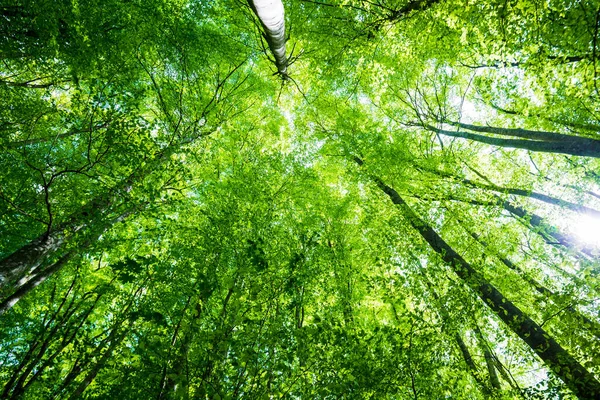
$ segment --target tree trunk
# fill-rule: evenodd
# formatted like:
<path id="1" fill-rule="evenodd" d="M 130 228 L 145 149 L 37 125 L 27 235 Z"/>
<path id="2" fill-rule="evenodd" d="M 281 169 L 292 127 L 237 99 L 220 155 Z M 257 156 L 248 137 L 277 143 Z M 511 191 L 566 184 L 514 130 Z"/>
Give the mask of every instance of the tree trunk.
<path id="1" fill-rule="evenodd" d="M 468 179 L 461 179 L 459 180 L 467 186 L 484 190 L 489 190 L 497 192 L 510 194 L 535 199 L 551 205 L 569 209 L 576 212 L 600 218 L 600 211 L 595 209 L 564 200 L 538 192 L 523 189 L 506 187 L 489 184 L 484 184 L 472 181 Z"/>
<path id="2" fill-rule="evenodd" d="M 496 369 L 494 363 L 494 357 L 489 348 L 481 331 L 475 323 L 474 329 L 480 349 L 483 351 L 486 365 L 488 371 L 490 384 L 493 389 L 497 390 L 501 390 L 501 386 L 498 377 Z"/>
<path id="3" fill-rule="evenodd" d="M 11 254 L 0 261 L 0 288 L 10 287 L 14 281 L 21 279 L 34 272 L 37 267 L 44 261 L 47 256 L 54 253 L 61 247 L 65 240 L 64 229 L 56 228 L 50 232 L 42 235 L 32 241 Z"/>
<path id="4" fill-rule="evenodd" d="M 499 196 L 495 196 L 497 203 L 512 214 L 528 222 L 529 225 L 549 244 L 562 246 L 575 251 L 579 251 L 592 258 L 597 257 L 595 248 L 590 247 L 580 247 L 574 238 L 559 231 L 554 227 L 550 225 L 541 217 L 524 209 L 524 208 L 517 206 L 506 200 L 502 200 Z"/>
<path id="5" fill-rule="evenodd" d="M 600 141 L 589 138 L 564 134 L 553 132 L 528 130 L 519 128 L 502 128 L 487 126 L 481 126 L 449 121 L 442 121 L 445 123 L 465 129 L 477 132 L 491 134 L 501 136 L 517 137 L 530 140 L 549 142 L 560 142 L 573 143 L 578 142 L 582 148 L 586 145 L 593 146 L 600 146 Z"/>
<path id="6" fill-rule="evenodd" d="M 5 312 L 9 310 L 28 293 L 47 279 L 53 274 L 62 268 L 75 254 L 72 250 L 64 255 L 52 265 L 48 266 L 42 271 L 36 274 L 29 280 L 18 288 L 15 292 L 3 300 L 0 304 L 0 315 L 4 314 Z"/>
<path id="7" fill-rule="evenodd" d="M 132 306 L 138 305 L 140 299 L 138 297 L 146 287 L 146 285 L 151 278 L 147 276 L 144 280 L 133 294 L 121 313 L 121 317 L 114 324 L 109 334 L 95 350 L 96 355 L 92 358 L 99 360 L 94 364 L 74 391 L 67 399 L 72 400 L 79 399 L 83 393 L 92 382 L 100 371 L 105 365 L 118 345 L 124 340 L 135 322 L 135 319 L 130 311 Z M 107 343 L 111 343 L 110 344 L 98 359 L 98 354 Z"/>
<path id="8" fill-rule="evenodd" d="M 102 225 L 94 216 L 100 214 L 105 217 L 110 213 L 112 204 L 118 195 L 118 190 L 112 190 L 111 192 L 94 198 L 61 224 L 51 227 L 47 232 L 20 248 L 0 261 L 0 290 L 9 288 L 14 290 L 27 283 L 29 279 L 37 273 L 37 269 L 53 257 L 60 256 L 61 251 L 64 247 L 75 234 L 91 226 Z"/>
<path id="9" fill-rule="evenodd" d="M 494 286 L 490 283 L 437 234 L 429 225 L 416 214 L 394 189 L 386 185 L 378 178 L 373 178 L 376 184 L 390 199 L 398 208 L 404 217 L 411 225 L 432 248 L 452 269 L 463 282 L 475 292 L 485 304 L 489 306 L 502 321 L 530 347 L 563 382 L 581 399 L 597 399 L 600 392 L 600 382 L 590 373 L 571 355 L 563 348 L 540 326 L 508 299 Z M 359 165 L 363 164 L 362 160 L 354 158 Z"/>
<path id="10" fill-rule="evenodd" d="M 11 286 L 13 293 L 0 302 L 0 315 L 11 309 L 14 305 L 32 290 L 38 286 L 59 270 L 76 255 L 78 251 L 84 250 L 100 237 L 105 232 L 116 223 L 124 220 L 127 216 L 131 215 L 133 211 L 128 211 L 109 221 L 105 225 L 103 230 L 96 231 L 93 235 L 75 249 L 70 250 L 61 256 L 58 260 L 51 264 L 40 268 L 35 269 L 33 273 L 20 279 L 17 283 Z M 61 247 L 57 247 L 54 251 L 58 251 Z M 50 256 L 51 252 L 45 255 Z"/>
<path id="11" fill-rule="evenodd" d="M 463 138 L 500 147 L 524 149 L 536 152 L 555 153 L 597 158 L 600 158 L 600 141 L 585 138 L 581 138 L 573 136 L 573 140 L 569 142 L 565 141 L 545 141 L 521 139 L 512 139 L 493 137 L 461 131 L 452 131 L 441 129 L 425 124 L 424 127 L 433 132 L 447 136 L 454 137 Z"/>
<path id="12" fill-rule="evenodd" d="M 448 173 L 437 169 L 424 166 L 414 163 L 415 167 L 420 170 L 424 170 L 438 176 L 451 179 L 473 188 L 478 189 L 495 191 L 495 192 L 511 194 L 538 200 L 554 206 L 562 207 L 580 213 L 596 217 L 600 217 L 600 211 L 595 209 L 578 204 L 541 193 L 524 189 L 506 187 L 500 186 L 493 183 L 479 172 L 474 169 L 469 167 L 475 173 L 488 182 L 488 184 L 477 182 Z"/>
<path id="13" fill-rule="evenodd" d="M 469 372 L 475 380 L 486 398 L 491 395 L 490 387 L 484 382 L 468 347 L 461 336 L 460 332 L 457 332 L 452 336 L 457 344 Z M 451 319 L 446 307 L 440 303 L 439 295 L 433 287 L 431 282 L 420 266 L 420 261 L 416 260 L 419 266 L 418 271 L 422 278 L 429 293 L 435 300 L 437 310 L 444 324 L 449 323 Z"/>
<path id="14" fill-rule="evenodd" d="M 286 77 L 287 73 L 288 60 L 286 56 L 285 22 L 284 7 L 281 0 L 249 0 L 249 4 L 253 11 L 259 19 L 264 32 L 264 36 L 273 55 L 278 72 L 281 76 Z"/>

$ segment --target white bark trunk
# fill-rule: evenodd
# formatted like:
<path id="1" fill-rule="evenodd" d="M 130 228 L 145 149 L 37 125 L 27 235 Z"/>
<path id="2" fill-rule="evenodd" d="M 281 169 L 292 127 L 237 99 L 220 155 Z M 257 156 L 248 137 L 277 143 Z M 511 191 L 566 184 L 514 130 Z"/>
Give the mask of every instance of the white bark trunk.
<path id="1" fill-rule="evenodd" d="M 53 254 L 56 251 L 64 244 L 65 237 L 61 229 L 55 229 L 47 235 L 45 234 L 37 238 L 0 261 L 0 289 L 11 285 L 12 281 L 25 278 L 35 270 L 46 258 L 49 254 Z"/>
<path id="2" fill-rule="evenodd" d="M 249 0 L 251 7 L 258 17 L 262 25 L 267 42 L 274 57 L 278 72 L 282 75 L 287 75 L 287 67 L 284 8 L 281 0 Z"/>

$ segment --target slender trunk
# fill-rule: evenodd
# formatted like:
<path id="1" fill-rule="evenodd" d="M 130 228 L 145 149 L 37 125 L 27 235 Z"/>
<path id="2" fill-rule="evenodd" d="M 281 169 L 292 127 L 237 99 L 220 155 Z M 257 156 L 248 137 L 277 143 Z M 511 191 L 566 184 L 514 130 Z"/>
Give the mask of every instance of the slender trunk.
<path id="1" fill-rule="evenodd" d="M 78 355 L 73 364 L 66 377 L 62 381 L 58 387 L 54 390 L 49 398 L 53 399 L 62 399 L 61 393 L 72 384 L 74 380 L 78 378 L 82 371 L 83 364 L 82 361 L 82 355 Z"/>
<path id="2" fill-rule="evenodd" d="M 157 396 L 157 400 L 160 400 L 169 395 L 165 391 L 171 380 L 170 378 L 167 378 L 168 364 L 171 359 L 171 352 L 176 344 L 183 321 L 185 315 L 193 296 L 189 295 L 185 305 L 183 309 L 180 314 L 181 315 L 177 324 L 174 331 L 171 341 L 168 354 L 162 370 L 161 378 L 159 386 L 159 392 Z M 194 284 L 194 289 L 196 286 Z"/>
<path id="3" fill-rule="evenodd" d="M 471 231 L 463 225 L 463 229 L 477 242 L 487 251 L 489 251 L 503 263 L 508 268 L 514 271 L 524 280 L 529 284 L 540 294 L 554 305 L 558 305 L 560 302 L 556 293 L 538 282 L 517 265 L 507 258 L 500 255 L 496 252 L 490 249 L 487 243 L 476 234 Z M 574 307 L 574 306 L 569 306 L 565 311 L 584 324 L 581 326 L 599 339 L 600 339 L 600 324 L 592 320 L 580 312 Z"/>
<path id="4" fill-rule="evenodd" d="M 194 310 L 184 332 L 183 337 L 179 340 L 179 334 L 183 326 L 183 321 L 191 302 L 193 295 L 190 295 L 182 312 L 182 317 L 176 326 L 174 334 L 171 340 L 171 348 L 169 352 L 169 359 L 167 360 L 163 369 L 159 393 L 157 397 L 158 400 L 167 398 L 187 398 L 189 384 L 187 375 L 183 371 L 187 366 L 189 353 L 192 343 L 199 329 L 199 325 L 204 311 L 204 306 L 214 291 L 214 287 L 208 287 L 204 286 L 200 291 L 196 300 Z M 199 282 L 198 279 L 193 288 L 194 292 Z M 171 360 L 171 349 L 173 349 L 175 353 Z M 167 374 L 169 367 L 171 363 L 171 372 Z M 178 349 L 174 349 L 178 341 L 179 341 Z M 228 294 L 228 299 L 230 298 L 230 294 Z"/>
<path id="5" fill-rule="evenodd" d="M 430 125 L 424 125 L 425 128 L 433 132 L 447 136 L 467 139 L 500 147 L 524 149 L 536 152 L 555 153 L 589 157 L 600 158 L 600 141 L 575 137 L 573 141 L 569 142 L 563 141 L 544 141 L 520 139 L 510 139 L 493 137 L 461 131 L 451 131 L 437 128 Z"/>
<path id="6" fill-rule="evenodd" d="M 559 245 L 572 250 L 576 252 L 579 251 L 590 257 L 596 257 L 596 250 L 591 247 L 582 247 L 578 245 L 576 239 L 575 239 L 569 235 L 563 233 L 553 226 L 547 223 L 543 218 L 520 207 L 513 204 L 507 200 L 503 200 L 499 197 L 495 196 L 497 204 L 501 206 L 515 216 L 525 220 L 534 230 L 538 234 L 549 244 L 555 245 Z"/>
<path id="7" fill-rule="evenodd" d="M 470 352 L 460 333 L 461 332 L 456 332 L 453 337 L 456 342 L 467 367 L 467 369 L 479 386 L 483 394 L 486 396 L 490 396 L 490 388 L 485 384 Z M 418 268 L 418 272 L 422 277 L 428 292 L 435 300 L 437 310 L 444 324 L 443 326 L 451 320 L 450 316 L 446 308 L 440 303 L 440 299 L 438 294 L 432 286 L 431 282 L 424 272 L 422 268 Z M 394 315 L 398 318 L 394 307 Z M 421 264 L 418 260 L 416 264 Z"/>
<path id="8" fill-rule="evenodd" d="M 468 167 L 473 171 L 488 182 L 488 184 L 476 182 L 469 179 L 459 177 L 455 175 L 441 171 L 437 169 L 415 164 L 417 169 L 423 170 L 442 177 L 452 179 L 474 189 L 489 190 L 501 193 L 506 193 L 539 200 L 548 204 L 555 206 L 566 208 L 579 213 L 586 214 L 591 216 L 600 217 L 600 211 L 595 209 L 541 193 L 529 190 L 516 188 L 505 187 L 497 185 L 491 182 L 483 175 L 473 168 Z"/>
<path id="9" fill-rule="evenodd" d="M 282 76 L 287 77 L 287 72 L 288 60 L 286 56 L 285 22 L 284 9 L 282 0 L 248 0 L 250 6 L 259 19 L 264 32 L 264 36 L 273 55 L 278 72 Z"/>
<path id="10" fill-rule="evenodd" d="M 479 380 L 478 371 L 471 354 L 466 344 L 458 332 L 454 337 L 457 343 L 468 369 L 475 378 L 477 380 Z"/>
<path id="11" fill-rule="evenodd" d="M 64 338 L 61 343 L 59 348 L 54 351 L 42 365 L 38 368 L 34 374 L 24 386 L 22 391 L 25 391 L 40 377 L 47 367 L 51 365 L 56 357 L 70 344 L 74 341 L 76 335 L 79 330 L 87 320 L 87 319 L 94 309 L 102 295 L 103 294 L 99 294 L 92 305 L 84 314 L 79 320 L 78 324 L 76 325 L 71 334 Z"/>
<path id="12" fill-rule="evenodd" d="M 469 349 L 469 348 L 458 331 L 453 336 L 454 340 L 456 343 L 469 372 L 478 385 L 481 391 L 487 399 L 492 394 L 488 385 L 486 385 L 481 376 Z M 418 268 L 419 273 L 422 277 L 428 292 L 434 298 L 437 310 L 443 322 L 442 328 L 451 321 L 451 319 L 447 309 L 441 304 L 439 296 L 422 268 Z M 398 317 L 395 308 L 394 309 L 394 314 L 398 320 Z M 421 264 L 418 260 L 416 264 Z"/>
<path id="13" fill-rule="evenodd" d="M 496 368 L 500 373 L 500 375 L 504 381 L 508 383 L 511 387 L 512 388 L 520 393 L 521 393 L 521 389 L 518 385 L 516 381 L 508 371 L 505 366 L 501 363 L 497 357 L 494 357 L 494 363 L 496 367 Z"/>
<path id="14" fill-rule="evenodd" d="M 490 106 L 496 110 L 510 115 L 518 115 L 522 117 L 534 117 L 540 119 L 544 119 L 553 123 L 567 127 L 580 130 L 586 130 L 596 132 L 600 132 L 600 126 L 595 125 L 563 120 L 556 118 L 551 118 L 544 116 L 540 113 L 532 114 L 525 115 L 525 113 L 521 111 L 504 109 L 492 103 L 489 103 Z M 578 57 L 574 57 L 573 60 Z"/>
<path id="15" fill-rule="evenodd" d="M 475 323 L 474 329 L 480 348 L 483 352 L 485 361 L 489 376 L 490 383 L 491 387 L 497 390 L 501 390 L 501 386 L 499 381 L 494 362 L 494 358 L 488 345 L 479 327 Z"/>
<path id="16" fill-rule="evenodd" d="M 524 189 L 505 187 L 489 184 L 484 184 L 472 181 L 468 179 L 460 179 L 461 182 L 467 186 L 484 190 L 489 190 L 497 192 L 511 194 L 534 199 L 544 202 L 551 205 L 569 209 L 576 212 L 596 217 L 600 217 L 600 211 L 592 208 L 571 202 L 541 193 Z"/>
<path id="17" fill-rule="evenodd" d="M 103 340 L 103 344 L 97 347 L 95 352 L 98 354 L 107 342 L 110 344 L 99 358 L 95 357 L 98 361 L 91 368 L 77 387 L 68 398 L 70 400 L 75 400 L 80 398 L 83 393 L 92 382 L 103 367 L 104 367 L 114 351 L 117 347 L 126 337 L 135 320 L 130 311 L 131 307 L 136 303 L 136 300 L 150 279 L 148 276 L 144 280 L 133 294 L 128 302 L 125 306 L 118 321 L 115 323 L 108 336 Z"/>
<path id="18" fill-rule="evenodd" d="M 523 207 L 517 206 L 507 200 L 503 200 L 500 196 L 493 195 L 493 201 L 487 201 L 457 197 L 456 195 L 452 195 L 441 198 L 439 197 L 426 197 L 413 194 L 410 194 L 411 197 L 427 201 L 434 201 L 449 200 L 478 206 L 495 207 L 501 207 L 517 218 L 532 231 L 541 237 L 547 244 L 561 248 L 571 250 L 577 258 L 583 257 L 586 261 L 590 258 L 597 258 L 598 250 L 592 247 L 582 247 L 574 237 L 564 233 L 541 217 L 524 209 Z M 566 271 L 559 269 L 560 273 L 564 275 L 567 274 L 570 279 L 579 279 Z"/>
<path id="19" fill-rule="evenodd" d="M 185 371 L 188 365 L 189 353 L 191 345 L 198 331 L 198 325 L 203 309 L 203 300 L 199 298 L 199 302 L 196 305 L 194 314 L 179 344 L 179 348 L 173 361 L 171 374 L 168 374 L 165 384 L 167 391 L 163 393 L 165 398 L 188 398 L 188 391 L 189 383 L 187 375 Z"/>
<path id="20" fill-rule="evenodd" d="M 500 319 L 536 353 L 557 376 L 581 399 L 597 399 L 600 392 L 600 382 L 590 373 L 540 326 L 508 299 L 494 286 L 490 283 L 437 234 L 429 225 L 416 214 L 394 189 L 386 185 L 379 178 L 374 178 L 375 183 L 390 199 L 398 208 L 405 218 L 411 225 L 432 248 L 453 270 L 459 278 L 478 295 L 483 302 L 489 306 Z M 354 159 L 359 165 L 363 164 L 362 159 Z"/>
<path id="21" fill-rule="evenodd" d="M 69 398 L 69 400 L 74 400 L 79 399 L 84 391 L 95 378 L 100 370 L 102 369 L 117 346 L 122 342 L 126 335 L 128 329 L 124 329 L 121 333 L 119 329 L 121 326 L 117 326 L 110 332 L 110 344 L 100 358 L 84 378 Z"/>
<path id="22" fill-rule="evenodd" d="M 458 220 L 463 229 L 483 248 L 486 253 L 488 252 L 502 262 L 503 265 L 517 273 L 521 278 L 529 284 L 540 294 L 544 296 L 551 296 L 555 294 L 549 289 L 542 285 L 530 276 L 522 269 L 507 258 L 502 256 L 497 252 L 489 247 L 488 243 L 477 234 L 470 230 L 462 221 Z"/>

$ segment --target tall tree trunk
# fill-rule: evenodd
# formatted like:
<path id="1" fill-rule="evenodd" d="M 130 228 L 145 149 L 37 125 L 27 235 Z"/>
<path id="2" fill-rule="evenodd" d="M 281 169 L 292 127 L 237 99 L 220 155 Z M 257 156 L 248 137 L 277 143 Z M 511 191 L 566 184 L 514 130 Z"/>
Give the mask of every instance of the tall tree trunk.
<path id="1" fill-rule="evenodd" d="M 458 347 L 469 372 L 476 381 L 480 388 L 483 394 L 488 398 L 491 394 L 490 387 L 485 383 L 477 367 L 470 351 L 467 345 L 463 339 L 460 332 L 457 331 L 453 336 L 453 338 L 458 346 Z M 440 302 L 440 298 L 437 292 L 434 288 L 429 278 L 420 266 L 420 261 L 416 260 L 417 265 L 419 265 L 418 272 L 422 277 L 428 292 L 435 300 L 437 310 L 444 324 L 444 326 L 451 321 L 451 318 L 446 307 Z M 397 314 L 394 310 L 394 314 L 397 315 Z"/>
<path id="2" fill-rule="evenodd" d="M 109 347 L 104 352 L 97 362 L 94 365 L 74 391 L 69 398 L 69 400 L 75 400 L 81 398 L 82 393 L 84 392 L 107 362 L 116 348 L 123 340 L 128 332 L 129 324 L 122 330 L 118 329 L 122 326 L 117 326 L 112 329 L 109 337 L 110 343 Z"/>
<path id="3" fill-rule="evenodd" d="M 60 270 L 75 254 L 72 250 L 64 255 L 55 262 L 36 274 L 29 280 L 22 285 L 18 287 L 16 291 L 6 298 L 0 303 L 0 315 L 11 309 L 14 305 L 33 289 L 45 281 L 53 274 Z"/>
<path id="4" fill-rule="evenodd" d="M 171 374 L 166 374 L 157 399 L 181 398 L 188 398 L 188 390 L 189 384 L 186 372 L 190 348 L 194 339 L 199 331 L 199 325 L 204 310 L 204 306 L 213 292 L 213 288 L 204 288 L 199 295 L 194 308 L 194 311 L 182 337 L 179 341 L 179 346 L 172 361 Z M 177 344 L 177 331 L 172 339 L 172 348 Z M 181 323 L 175 330 L 180 331 Z"/>
<path id="5" fill-rule="evenodd" d="M 465 129 L 477 132 L 501 136 L 517 137 L 530 140 L 549 142 L 560 142 L 573 143 L 578 142 L 582 148 L 586 145 L 593 146 L 600 146 L 600 141 L 594 139 L 578 136 L 569 135 L 555 132 L 529 130 L 518 128 L 503 128 L 487 126 L 482 126 L 450 121 L 442 121 L 445 123 Z"/>
<path id="6" fill-rule="evenodd" d="M 518 115 L 525 118 L 532 117 L 549 121 L 553 123 L 574 129 L 582 130 L 586 130 L 594 132 L 600 132 L 600 126 L 592 124 L 580 123 L 557 118 L 552 118 L 545 116 L 540 113 L 526 115 L 523 111 L 519 110 L 511 110 L 500 107 L 493 103 L 490 102 L 487 104 L 496 110 L 509 115 Z"/>
<path id="7" fill-rule="evenodd" d="M 425 128 L 433 132 L 447 136 L 467 139 L 500 147 L 524 149 L 536 152 L 555 153 L 589 157 L 600 158 L 600 141 L 585 138 L 573 137 L 573 140 L 569 142 L 565 141 L 548 141 L 506 138 L 493 137 L 462 131 L 451 131 L 437 128 L 430 125 L 424 124 Z"/>
<path id="8" fill-rule="evenodd" d="M 494 357 L 479 327 L 475 323 L 474 330 L 477 337 L 477 341 L 481 350 L 483 352 L 486 365 L 488 371 L 490 384 L 493 389 L 497 390 L 501 390 L 501 386 L 498 377 L 494 362 Z"/>
<path id="9" fill-rule="evenodd" d="M 75 400 L 80 398 L 83 393 L 96 377 L 99 372 L 106 364 L 119 344 L 125 339 L 135 321 L 135 318 L 130 311 L 139 301 L 139 296 L 146 287 L 146 285 L 151 278 L 147 276 L 131 296 L 117 320 L 113 326 L 109 334 L 95 350 L 96 355 L 93 358 L 97 360 L 68 398 L 70 400 Z M 100 357 L 98 357 L 100 350 L 108 343 L 110 343 Z"/>
<path id="10" fill-rule="evenodd" d="M 285 22 L 284 9 L 282 0 L 248 0 L 251 8 L 260 21 L 264 32 L 264 36 L 273 55 L 278 72 L 282 77 L 287 77 L 287 72 L 288 60 L 286 56 Z"/>
<path id="11" fill-rule="evenodd" d="M 418 216 L 393 188 L 389 187 L 377 177 L 373 178 L 378 187 L 383 191 L 398 208 L 403 216 L 410 224 L 432 248 L 452 269 L 461 280 L 476 293 L 481 300 L 491 308 L 498 317 L 536 353 L 557 376 L 581 399 L 598 399 L 600 392 L 600 382 L 590 373 L 570 354 L 561 346 L 540 326 L 508 299 L 494 286 L 490 283 L 437 234 L 434 229 Z M 354 158 L 359 165 L 363 165 L 362 159 Z"/>
<path id="12" fill-rule="evenodd" d="M 109 193 L 95 197 L 61 224 L 50 227 L 48 231 L 15 251 L 0 261 L 0 289 L 6 290 L 8 288 L 14 290 L 18 289 L 30 279 L 30 275 L 35 276 L 38 268 L 54 257 L 59 256 L 64 247 L 72 238 L 75 234 L 92 227 L 104 225 L 101 220 L 105 218 L 110 218 L 110 213 L 119 195 L 119 190 L 113 190 Z M 120 220 L 114 218 L 111 222 Z"/>
<path id="13" fill-rule="evenodd" d="M 38 266 L 42 263 L 49 254 L 53 254 L 61 247 L 65 240 L 64 228 L 58 227 L 47 233 L 45 233 L 1 260 L 0 261 L 0 288 L 4 288 L 8 287 L 16 280 L 21 279 L 29 274 L 33 273 Z"/>
<path id="14" fill-rule="evenodd" d="M 477 189 L 494 191 L 501 193 L 511 194 L 519 196 L 538 200 L 554 206 L 565 208 L 580 213 L 596 217 L 600 217 L 600 211 L 595 209 L 534 191 L 523 189 L 507 187 L 497 185 L 491 182 L 480 173 L 472 168 L 470 169 L 488 181 L 488 184 L 478 182 L 441 171 L 437 169 L 426 167 L 415 163 L 416 168 L 421 169 L 439 176 L 452 179 L 469 187 Z"/>
<path id="15" fill-rule="evenodd" d="M 598 256 L 596 254 L 597 250 L 591 247 L 579 246 L 575 238 L 569 235 L 563 233 L 553 226 L 549 224 L 541 217 L 524 209 L 524 208 L 515 205 L 507 200 L 502 200 L 499 196 L 494 196 L 498 204 L 515 216 L 525 220 L 534 230 L 538 234 L 549 244 L 562 246 L 576 252 L 580 251 L 586 255 L 593 258 Z"/>
<path id="16" fill-rule="evenodd" d="M 73 237 L 74 233 L 90 229 L 103 232 L 109 229 L 118 221 L 120 217 L 114 218 L 114 214 L 120 215 L 129 214 L 137 211 L 135 204 L 131 206 L 132 200 L 125 195 L 130 192 L 132 186 L 138 184 L 151 174 L 162 167 L 171 157 L 185 146 L 190 144 L 213 133 L 215 129 L 199 130 L 199 119 L 204 119 L 208 110 L 217 106 L 219 102 L 218 95 L 231 77 L 244 63 L 233 67 L 217 84 L 215 93 L 205 106 L 201 116 L 196 119 L 191 125 L 185 128 L 178 123 L 173 128 L 172 136 L 180 140 L 174 140 L 167 146 L 148 157 L 145 164 L 134 170 L 116 185 L 105 193 L 91 200 L 68 218 L 63 223 L 49 227 L 46 233 L 34 239 L 0 261 L 0 291 L 9 288 L 14 292 L 21 289 L 31 278 L 37 279 L 45 273 L 27 276 L 34 273 L 38 267 L 48 264 L 50 260 L 59 258 L 63 256 L 65 247 Z M 56 263 L 44 269 L 56 271 Z M 168 117 L 169 113 L 165 106 L 163 111 Z M 17 287 L 11 285 L 16 281 L 20 282 Z M 157 86 L 158 98 L 161 98 L 160 91 Z M 232 89 L 238 89 L 239 85 Z"/>

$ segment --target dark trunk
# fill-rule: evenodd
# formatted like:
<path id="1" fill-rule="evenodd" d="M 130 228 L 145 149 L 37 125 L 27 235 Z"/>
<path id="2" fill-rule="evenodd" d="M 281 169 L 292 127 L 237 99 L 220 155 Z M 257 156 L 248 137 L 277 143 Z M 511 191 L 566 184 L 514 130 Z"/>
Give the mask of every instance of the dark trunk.
<path id="1" fill-rule="evenodd" d="M 498 204 L 515 216 L 527 221 L 529 225 L 533 228 L 535 232 L 541 236 L 548 244 L 559 245 L 572 250 L 581 252 L 590 257 L 596 257 L 596 250 L 590 247 L 582 247 L 578 245 L 576 239 L 559 231 L 553 226 L 549 224 L 541 217 L 524 209 L 524 208 L 517 206 L 506 200 L 503 200 L 499 197 L 495 196 Z"/>
<path id="2" fill-rule="evenodd" d="M 461 336 L 457 333 L 454 337 L 457 343 L 468 369 L 472 374 L 474 376 L 478 379 L 478 373 L 477 368 L 474 362 L 471 354 Z"/>
<path id="3" fill-rule="evenodd" d="M 496 257 L 508 268 L 516 272 L 519 276 L 533 287 L 539 294 L 543 295 L 545 299 L 556 305 L 559 304 L 556 293 L 539 283 L 518 266 L 507 258 L 502 256 L 491 250 L 492 254 Z M 583 327 L 595 336 L 600 339 L 600 324 L 592 320 L 578 311 L 574 306 L 570 306 L 565 309 L 565 311 L 581 322 Z M 463 229 L 465 229 L 473 239 L 477 241 L 486 251 L 490 251 L 488 244 L 477 235 L 472 232 L 463 225 Z"/>
<path id="4" fill-rule="evenodd" d="M 61 256 L 58 260 L 51 264 L 44 267 L 40 267 L 34 270 L 34 272 L 25 277 L 20 279 L 17 283 L 12 285 L 13 293 L 4 299 L 0 304 L 0 315 L 9 310 L 20 300 L 32 290 L 58 271 L 80 251 L 84 250 L 92 244 L 102 234 L 114 224 L 123 220 L 133 212 L 129 211 L 117 217 L 110 220 L 103 230 L 99 230 L 93 233 L 93 236 L 89 237 L 85 242 L 80 244 L 77 248 L 72 250 Z M 61 248 L 59 246 L 55 251 Z M 47 253 L 46 256 L 52 255 Z"/>
<path id="5" fill-rule="evenodd" d="M 478 342 L 479 346 L 483 353 L 486 365 L 488 371 L 490 384 L 492 388 L 496 390 L 500 390 L 501 388 L 496 369 L 494 363 L 495 358 L 490 349 L 481 331 L 477 325 L 475 325 L 474 330 L 477 337 Z"/>
<path id="6" fill-rule="evenodd" d="M 452 131 L 441 129 L 428 125 L 424 125 L 425 128 L 433 132 L 447 136 L 467 139 L 500 147 L 524 149 L 536 152 L 555 153 L 572 155 L 577 156 L 600 158 L 600 141 L 585 138 L 575 137 L 570 142 L 564 141 L 547 141 L 520 139 L 512 139 L 493 137 L 472 133 L 461 131 Z"/>
<path id="7" fill-rule="evenodd" d="M 551 205 L 566 208 L 576 212 L 593 216 L 600 217 L 600 211 L 595 209 L 578 204 L 541 193 L 529 190 L 516 188 L 505 187 L 497 185 L 491 182 L 483 174 L 472 168 L 468 167 L 479 176 L 487 181 L 488 184 L 477 182 L 432 168 L 417 164 L 414 165 L 417 169 L 426 171 L 436 175 L 454 180 L 472 188 L 516 195 L 536 199 Z"/>
<path id="8" fill-rule="evenodd" d="M 92 382 L 100 371 L 106 364 L 119 344 L 125 339 L 135 321 L 135 320 L 130 310 L 139 299 L 138 297 L 151 277 L 144 278 L 144 280 L 133 294 L 128 302 L 124 307 L 120 317 L 113 326 L 109 334 L 95 350 L 93 359 L 97 360 L 87 373 L 84 378 L 67 399 L 71 400 L 79 399 L 83 393 Z M 101 356 L 98 355 L 105 348 L 105 349 Z M 108 348 L 105 347 L 109 342 Z"/>
<path id="9" fill-rule="evenodd" d="M 486 133 L 501 136 L 517 137 L 530 140 L 549 142 L 564 142 L 571 143 L 578 142 L 582 145 L 589 145 L 596 146 L 600 145 L 600 141 L 589 138 L 545 131 L 536 131 L 517 128 L 502 128 L 487 126 L 481 126 L 449 121 L 442 121 L 448 124 L 473 131 L 482 133 Z"/>
<path id="10" fill-rule="evenodd" d="M 544 202 L 551 205 L 565 208 L 580 213 L 596 217 L 600 217 L 600 211 L 588 207 L 564 200 L 538 192 L 515 188 L 505 187 L 495 185 L 478 183 L 467 179 L 460 180 L 466 185 L 478 189 L 495 191 L 497 192 L 511 194 L 534 199 Z"/>

